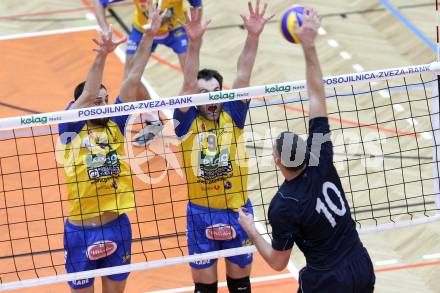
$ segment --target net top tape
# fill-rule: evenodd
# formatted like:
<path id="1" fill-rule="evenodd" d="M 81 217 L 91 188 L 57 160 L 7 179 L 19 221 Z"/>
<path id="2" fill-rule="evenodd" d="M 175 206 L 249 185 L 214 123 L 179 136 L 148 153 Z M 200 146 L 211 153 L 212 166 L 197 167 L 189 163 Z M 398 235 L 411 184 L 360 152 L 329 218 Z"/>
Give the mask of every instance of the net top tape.
<path id="1" fill-rule="evenodd" d="M 47 113 L 5 118 L 0 119 L 0 130 L 6 130 L 48 125 L 108 117 L 110 116 L 129 115 L 162 110 L 194 106 L 212 103 L 249 99 L 301 92 L 306 90 L 306 80 L 272 84 L 214 92 L 172 97 L 155 100 L 148 100 L 112 105 L 99 106 L 80 109 L 68 110 Z M 435 63 L 413 66 L 378 70 L 337 76 L 325 77 L 323 83 L 326 88 L 330 88 L 363 82 L 369 82 L 392 79 L 408 75 L 439 71 L 440 67 L 440 63 L 434 62 Z"/>
<path id="2" fill-rule="evenodd" d="M 56 283 L 79 280 L 123 273 L 138 271 L 142 270 L 159 268 L 171 265 L 175 265 L 190 262 L 203 261 L 203 260 L 247 254 L 256 252 L 256 247 L 252 245 L 253 246 L 247 246 L 221 250 L 219 251 L 214 251 L 206 253 L 176 257 L 160 260 L 156 260 L 148 262 L 136 263 L 87 271 L 43 277 L 6 283 L 0 283 L 0 291 L 27 288 L 42 285 L 48 285 Z"/>

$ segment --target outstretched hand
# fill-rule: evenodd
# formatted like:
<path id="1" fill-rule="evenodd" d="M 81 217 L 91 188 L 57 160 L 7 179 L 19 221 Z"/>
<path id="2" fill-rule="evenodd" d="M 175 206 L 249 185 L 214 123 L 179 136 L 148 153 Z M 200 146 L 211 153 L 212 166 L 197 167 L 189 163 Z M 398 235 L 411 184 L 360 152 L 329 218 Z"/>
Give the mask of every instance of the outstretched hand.
<path id="1" fill-rule="evenodd" d="M 189 40 L 193 42 L 201 40 L 207 28 L 207 27 L 211 21 L 211 19 L 205 20 L 207 21 L 202 22 L 203 11 L 203 7 L 196 7 L 198 8 L 191 7 L 190 10 L 190 17 L 186 12 L 186 21 L 187 22 L 183 23 L 179 20 L 180 24 L 185 27 Z"/>
<path id="2" fill-rule="evenodd" d="M 148 23 L 142 27 L 146 30 L 146 33 L 153 36 L 157 34 L 161 26 L 162 22 L 162 20 L 166 14 L 168 9 L 166 9 L 161 13 L 160 14 L 161 5 L 162 1 L 160 0 L 158 1 L 151 1 L 148 7 Z"/>
<path id="3" fill-rule="evenodd" d="M 238 209 L 238 212 L 239 216 L 238 221 L 240 225 L 250 237 L 253 233 L 259 233 L 256 231 L 256 227 L 255 227 L 253 214 L 249 213 L 247 213 L 246 209 L 241 207 L 241 208 Z"/>
<path id="4" fill-rule="evenodd" d="M 112 28 L 111 24 L 108 31 L 104 32 L 105 31 L 100 31 L 100 37 L 99 39 L 93 38 L 93 42 L 99 46 L 99 47 L 92 50 L 100 54 L 108 54 L 112 52 L 116 49 L 116 47 L 125 42 L 127 39 L 125 36 L 124 38 L 117 40 L 113 40 Z"/>
<path id="5" fill-rule="evenodd" d="M 297 34 L 298 38 L 300 41 L 303 48 L 306 48 L 314 46 L 314 42 L 317 36 L 319 27 L 320 27 L 321 18 L 316 10 L 309 8 L 305 8 L 304 13 L 304 17 L 302 25 L 298 30 L 296 34 Z"/>
<path id="6" fill-rule="evenodd" d="M 252 4 L 249 0 L 248 5 L 250 15 L 251 16 L 247 17 L 243 14 L 240 14 L 241 18 L 243 19 L 244 25 L 250 35 L 257 36 L 257 37 L 260 35 L 264 28 L 265 24 L 269 21 L 275 16 L 274 14 L 267 18 L 264 17 L 268 5 L 269 4 L 265 3 L 262 11 L 260 14 L 260 0 L 256 0 L 256 4 L 255 11 Z"/>

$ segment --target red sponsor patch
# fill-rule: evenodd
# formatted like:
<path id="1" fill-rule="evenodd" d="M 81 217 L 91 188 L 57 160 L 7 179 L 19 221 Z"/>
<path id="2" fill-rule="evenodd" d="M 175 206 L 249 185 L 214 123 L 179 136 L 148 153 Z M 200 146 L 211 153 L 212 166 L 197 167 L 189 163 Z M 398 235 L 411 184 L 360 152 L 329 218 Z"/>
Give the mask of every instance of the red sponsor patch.
<path id="1" fill-rule="evenodd" d="M 103 258 L 112 254 L 117 250 L 117 244 L 112 241 L 104 240 L 102 241 L 98 241 L 94 243 L 87 248 L 87 255 L 90 261 L 91 260 L 97 260 Z"/>
<path id="2" fill-rule="evenodd" d="M 236 237 L 236 233 L 235 229 L 231 226 L 226 224 L 223 224 L 219 223 L 221 224 L 216 224 L 208 227 L 206 228 L 205 233 L 207 238 L 213 240 L 231 240 L 235 238 Z"/>

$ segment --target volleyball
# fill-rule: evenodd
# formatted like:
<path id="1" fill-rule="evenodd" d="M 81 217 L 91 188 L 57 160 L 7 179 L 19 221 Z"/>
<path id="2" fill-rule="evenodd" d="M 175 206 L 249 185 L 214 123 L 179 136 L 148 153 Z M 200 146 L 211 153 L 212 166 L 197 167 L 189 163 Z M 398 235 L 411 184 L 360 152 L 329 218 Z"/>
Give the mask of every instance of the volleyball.
<path id="1" fill-rule="evenodd" d="M 292 43 L 299 44 L 300 42 L 295 32 L 301 27 L 303 21 L 304 7 L 300 5 L 294 5 L 284 12 L 280 24 L 281 32 L 286 40 Z"/>

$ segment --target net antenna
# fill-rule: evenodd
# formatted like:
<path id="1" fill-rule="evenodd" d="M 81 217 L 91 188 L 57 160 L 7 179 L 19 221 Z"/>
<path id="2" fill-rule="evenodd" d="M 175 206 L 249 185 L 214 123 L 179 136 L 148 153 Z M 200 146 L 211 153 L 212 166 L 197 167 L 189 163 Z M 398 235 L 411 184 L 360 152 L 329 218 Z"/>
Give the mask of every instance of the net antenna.
<path id="1" fill-rule="evenodd" d="M 437 181 L 435 185 L 436 199 L 436 204 L 438 212 L 440 213 L 440 154 L 440 124 L 439 120 L 440 112 L 440 102 L 439 98 L 440 88 L 440 69 L 438 66 L 436 69 L 432 68 L 437 72 L 434 73 L 437 79 L 437 85 L 434 84 L 432 93 L 433 99 L 433 110 L 432 121 L 434 133 L 434 144 L 436 147 L 433 152 L 433 162 L 435 163 L 434 172 L 434 178 L 437 178 Z M 437 52 L 437 64 L 440 64 L 440 13 L 439 0 L 436 0 L 436 10 L 437 21 L 436 30 Z"/>
<path id="2" fill-rule="evenodd" d="M 435 67 L 436 72 L 434 74 L 434 81 L 432 88 L 432 114 L 431 116 L 434 135 L 433 140 L 434 138 L 433 159 L 434 166 L 433 170 L 435 183 L 434 185 L 436 196 L 436 200 L 437 214 L 440 214 L 440 100 L 439 96 L 440 88 L 440 65 L 436 69 Z"/>
<path id="3" fill-rule="evenodd" d="M 280 185 L 276 170 L 271 162 L 272 142 L 280 132 L 288 130 L 307 135 L 308 103 L 305 80 L 216 92 L 215 95 L 207 93 L 128 103 L 0 119 L 0 228 L 5 232 L 0 234 L 0 290 L 7 290 L 158 267 L 187 262 L 251 253 L 255 251 L 255 246 L 188 256 L 185 238 L 186 204 L 188 199 L 180 196 L 187 183 L 176 174 L 175 180 L 165 178 L 158 183 L 140 181 L 136 173 L 131 174 L 136 205 L 130 215 L 133 230 L 132 259 L 134 264 L 72 274 L 65 274 L 62 240 L 63 236 L 63 223 L 66 218 L 66 185 L 62 178 L 63 167 L 57 161 L 58 124 L 125 115 L 134 115 L 148 112 L 237 100 L 252 99 L 245 129 L 247 133 L 245 141 L 249 158 L 248 190 L 259 223 L 266 228 L 258 231 L 270 236 L 270 227 L 267 221 L 267 208 L 272 196 Z M 339 173 L 353 217 L 361 234 L 432 222 L 440 219 L 439 160 L 440 154 L 439 81 L 438 74 L 440 63 L 428 64 L 355 73 L 324 78 L 334 151 L 334 161 Z M 159 179 L 161 172 L 178 173 L 175 166 L 167 163 L 167 157 L 180 155 L 178 146 L 167 147 L 168 142 L 163 138 L 157 140 L 157 145 L 139 151 L 127 152 L 126 160 L 132 165 L 142 161 L 141 173 Z M 143 124 L 135 117 L 127 128 L 136 133 Z M 131 147 L 130 130 L 126 130 L 125 147 Z M 25 213 L 33 207 L 34 213 Z"/>
<path id="4" fill-rule="evenodd" d="M 440 13 L 439 0 L 436 0 L 436 15 L 437 19 L 436 30 L 437 51 L 437 62 L 440 62 L 440 27 L 439 29 L 440 23 Z"/>

